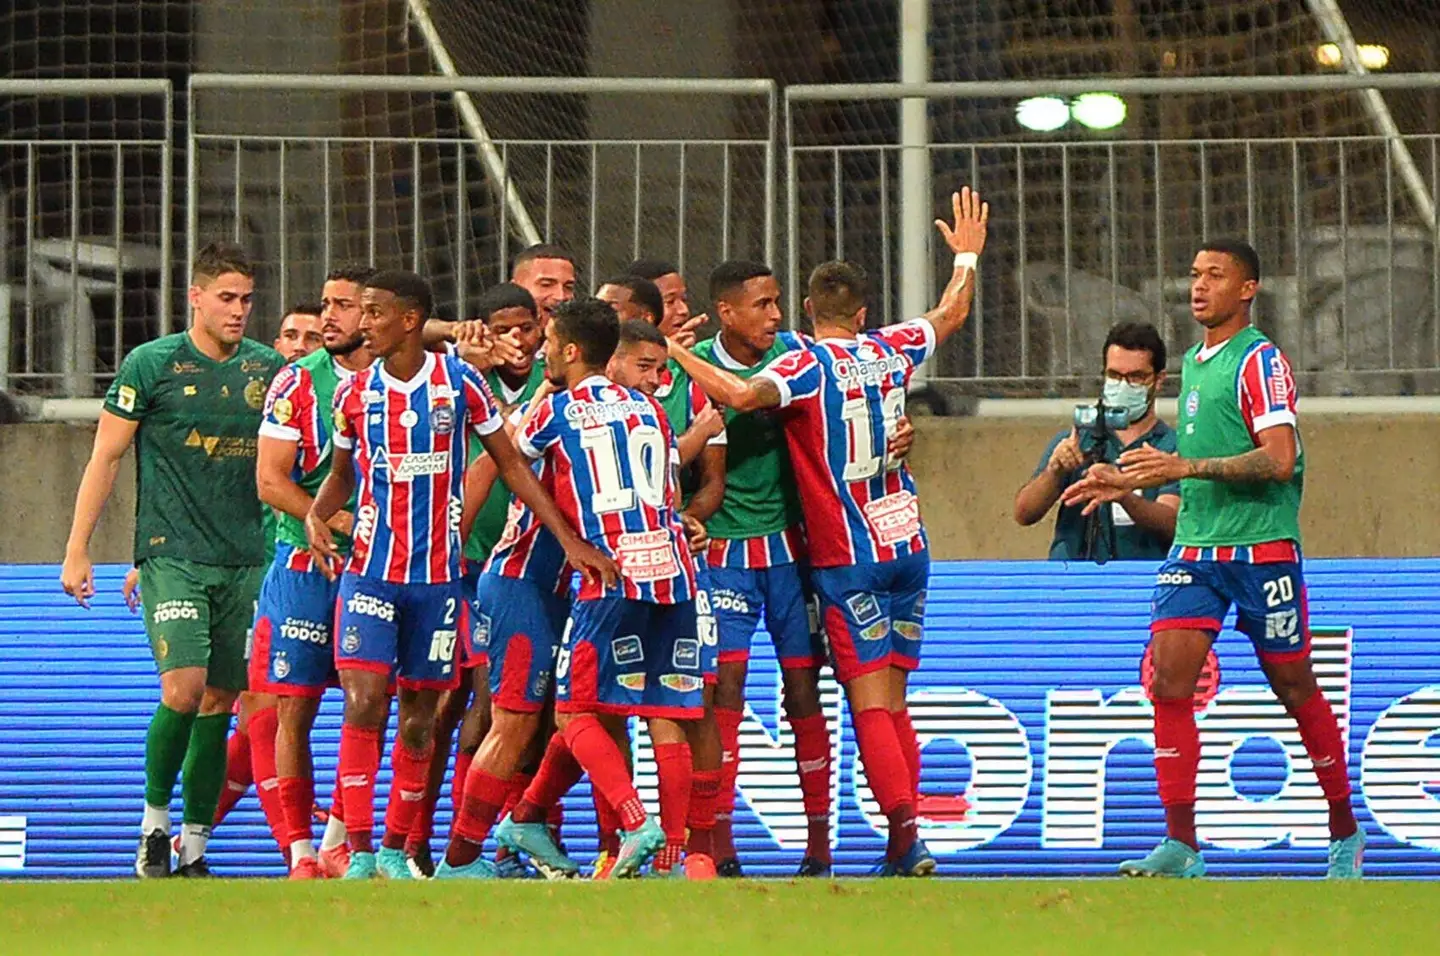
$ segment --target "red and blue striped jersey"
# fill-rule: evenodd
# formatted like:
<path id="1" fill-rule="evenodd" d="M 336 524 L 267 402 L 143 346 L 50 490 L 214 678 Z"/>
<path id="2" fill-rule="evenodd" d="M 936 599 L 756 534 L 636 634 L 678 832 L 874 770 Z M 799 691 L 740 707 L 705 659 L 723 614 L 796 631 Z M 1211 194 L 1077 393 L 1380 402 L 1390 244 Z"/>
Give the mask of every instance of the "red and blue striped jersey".
<path id="1" fill-rule="evenodd" d="M 467 462 L 467 430 L 483 436 L 502 428 L 503 420 L 479 371 L 456 357 L 428 353 L 420 371 L 409 381 L 398 381 L 378 362 L 343 385 L 336 393 L 334 444 L 337 448 L 353 449 L 358 485 L 353 547 L 348 567 L 350 573 L 400 584 L 443 583 L 460 578 L 460 526 L 464 473 Z"/>
<path id="2" fill-rule="evenodd" d="M 785 354 L 759 373 L 778 387 L 786 438 L 800 494 L 811 563 L 816 568 L 879 563 L 925 551 L 927 546 L 912 477 L 906 463 L 888 458 L 887 443 L 904 411 L 906 389 L 914 369 L 936 349 L 935 331 L 927 319 L 917 319 L 847 339 L 806 340 L 803 348 Z"/>
<path id="3" fill-rule="evenodd" d="M 680 603 L 694 598 L 695 568 L 678 515 L 679 492 L 673 474 L 679 451 L 664 412 L 655 400 L 594 375 L 568 391 L 546 396 L 516 437 L 521 453 L 541 461 L 540 480 L 568 520 L 588 541 L 618 561 L 622 577 L 618 588 L 608 588 L 599 580 L 581 583 L 578 600 L 593 600 L 613 593 L 635 600 L 661 604 Z"/>

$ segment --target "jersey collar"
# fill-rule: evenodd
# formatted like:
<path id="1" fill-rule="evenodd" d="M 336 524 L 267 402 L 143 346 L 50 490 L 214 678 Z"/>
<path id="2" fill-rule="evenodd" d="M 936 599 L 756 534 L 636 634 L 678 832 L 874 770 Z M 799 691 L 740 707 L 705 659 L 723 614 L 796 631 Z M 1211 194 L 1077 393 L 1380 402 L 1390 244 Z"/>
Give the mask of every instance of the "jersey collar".
<path id="1" fill-rule="evenodd" d="M 714 337 L 713 354 L 721 366 L 734 370 L 746 370 L 756 367 L 742 363 L 731 355 L 724 347 L 721 334 L 717 333 Z"/>
<path id="2" fill-rule="evenodd" d="M 613 383 L 602 375 L 596 374 L 588 377 L 577 383 L 573 390 L 576 390 L 588 387 L 604 387 Z"/>
<path id="3" fill-rule="evenodd" d="M 381 380 L 390 389 L 407 394 L 412 393 L 427 382 L 433 373 L 436 358 L 434 353 L 427 352 L 421 367 L 409 381 L 402 381 L 396 378 L 387 371 L 382 360 L 378 363 Z"/>
<path id="4" fill-rule="evenodd" d="M 1212 347 L 1207 347 L 1202 344 L 1197 350 L 1196 355 L 1196 361 L 1200 363 L 1204 363 L 1224 349 L 1237 336 L 1233 336 Z"/>

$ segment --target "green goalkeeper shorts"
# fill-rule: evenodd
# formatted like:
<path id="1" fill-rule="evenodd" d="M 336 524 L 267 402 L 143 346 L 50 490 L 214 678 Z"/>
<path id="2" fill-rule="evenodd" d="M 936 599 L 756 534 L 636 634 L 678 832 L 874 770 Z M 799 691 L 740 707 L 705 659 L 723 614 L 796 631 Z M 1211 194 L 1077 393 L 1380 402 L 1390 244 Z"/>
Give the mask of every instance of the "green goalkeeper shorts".
<path id="1" fill-rule="evenodd" d="M 159 674 L 183 667 L 207 668 L 207 686 L 236 691 L 246 689 L 246 645 L 265 568 L 257 566 L 228 567 L 202 564 L 174 557 L 157 556 L 146 559 L 140 566 L 140 583 L 145 627 Z"/>

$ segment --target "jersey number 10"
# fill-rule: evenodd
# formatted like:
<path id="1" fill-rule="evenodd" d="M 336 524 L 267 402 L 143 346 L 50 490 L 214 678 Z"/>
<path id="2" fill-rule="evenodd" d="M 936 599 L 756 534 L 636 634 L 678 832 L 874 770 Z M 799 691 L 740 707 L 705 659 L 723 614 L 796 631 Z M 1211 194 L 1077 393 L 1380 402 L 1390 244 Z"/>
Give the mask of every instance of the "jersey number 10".
<path id="1" fill-rule="evenodd" d="M 664 505 L 665 470 L 668 466 L 668 457 L 663 433 L 652 425 L 640 425 L 627 433 L 627 448 L 632 486 L 624 483 L 615 432 L 608 426 L 580 429 L 580 444 L 590 457 L 596 489 L 592 496 L 591 509 L 596 515 L 635 509 L 637 494 L 641 502 L 658 509 Z"/>
<path id="2" fill-rule="evenodd" d="M 866 481 L 877 477 L 884 471 L 894 469 L 900 463 L 891 459 L 888 452 L 889 440 L 894 433 L 899 419 L 904 415 L 906 395 L 904 388 L 896 388 L 883 395 L 880 402 L 882 417 L 882 432 L 879 449 L 875 447 L 870 400 L 864 396 L 846 400 L 841 407 L 841 419 L 845 424 L 849 438 L 849 456 L 843 471 L 843 479 L 848 482 Z"/>

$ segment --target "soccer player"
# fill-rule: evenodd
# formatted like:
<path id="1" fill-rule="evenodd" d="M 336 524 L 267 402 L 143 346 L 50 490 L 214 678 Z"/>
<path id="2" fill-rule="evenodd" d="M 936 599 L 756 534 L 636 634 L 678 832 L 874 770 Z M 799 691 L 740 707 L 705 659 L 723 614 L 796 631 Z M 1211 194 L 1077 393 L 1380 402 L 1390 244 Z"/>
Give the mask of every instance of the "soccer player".
<path id="1" fill-rule="evenodd" d="M 433 818 L 457 726 L 460 732 L 451 789 L 455 820 L 459 817 L 467 771 L 490 726 L 490 665 L 487 646 L 494 612 L 481 606 L 477 598 L 482 572 L 505 528 L 512 497 L 502 481 L 494 480 L 484 495 L 472 495 L 467 484 L 465 516 L 470 528 L 464 540 L 462 586 L 466 607 L 460 647 L 461 687 L 443 694 L 438 709 L 436 748 L 430 772 L 430 788 L 406 853 L 422 873 L 433 874 L 429 843 L 433 830 Z M 457 355 L 480 368 L 504 416 L 532 398 L 544 381 L 543 365 L 536 360 L 541 340 L 541 327 L 534 298 L 521 286 L 503 282 L 484 293 L 479 304 L 479 321 L 484 327 L 489 348 L 471 350 L 463 333 Z M 483 453 L 477 442 L 470 445 L 470 464 Z M 473 468 L 467 474 L 467 482 L 477 474 Z"/>
<path id="2" fill-rule="evenodd" d="M 557 847 L 543 822 L 548 809 L 586 772 L 620 816 L 625 833 L 612 873 L 618 878 L 631 874 L 657 851 L 682 850 L 691 772 L 685 724 L 702 716 L 700 658 L 693 599 L 694 569 L 675 508 L 678 494 L 672 475 L 674 440 L 662 410 L 651 399 L 611 383 L 603 374 L 619 340 L 619 323 L 610 305 L 588 298 L 558 307 L 545 348 L 546 378 L 561 391 L 536 401 L 515 439 L 522 453 L 541 463 L 541 482 L 553 489 L 567 516 L 620 564 L 619 584 L 584 580 L 571 612 L 554 670 L 558 732 L 551 740 L 539 771 L 515 809 L 496 829 L 497 842 L 571 874 L 577 867 Z M 436 877 L 488 877 L 494 872 L 479 855 L 479 844 L 497 816 L 527 728 L 494 743 L 488 737 L 471 769 L 462 819 Z M 647 717 L 657 746 L 676 745 L 676 760 L 660 763 L 662 818 L 679 824 L 670 833 L 648 819 L 613 736 L 614 724 L 631 715 Z M 496 692 L 493 738 L 511 725 L 506 701 Z M 495 657 L 495 669 L 527 673 Z M 490 763 L 492 752 L 509 761 Z M 523 690 L 534 695 L 534 679 Z"/>
<path id="3" fill-rule="evenodd" d="M 553 317 L 556 306 L 575 297 L 576 270 L 573 258 L 565 248 L 556 244 L 540 243 L 524 249 L 514 258 L 511 269 L 511 282 L 527 290 L 534 299 L 543 327 L 547 328 Z"/>
<path id="4" fill-rule="evenodd" d="M 337 390 L 332 465 L 306 517 L 307 540 L 324 574 L 334 577 L 339 556 L 329 523 L 349 499 L 360 476 L 351 550 L 338 592 L 336 663 L 346 698 L 338 771 L 351 856 L 345 879 L 413 878 L 403 850 L 427 788 L 439 694 L 459 683 L 455 665 L 459 604 L 460 528 L 467 431 L 475 431 L 507 484 L 560 540 L 568 561 L 583 574 L 614 579 L 614 563 L 577 536 L 500 430 L 503 424 L 480 373 L 458 358 L 425 351 L 422 331 L 432 306 L 429 284 L 413 273 L 389 270 L 369 278 L 362 293 L 361 334 L 376 363 Z M 375 777 L 392 668 L 400 688 L 399 729 L 391 760 L 394 773 L 381 849 L 373 850 Z"/>
<path id="5" fill-rule="evenodd" d="M 273 349 L 243 337 L 252 302 L 254 268 L 240 248 L 217 242 L 201 249 L 192 265 L 188 300 L 192 313 L 190 329 L 141 345 L 127 356 L 104 402 L 92 454 L 79 488 L 61 579 L 63 589 L 85 607 L 95 592 L 88 545 L 127 446 L 136 441 L 138 480 L 135 559 L 140 575 L 145 627 L 160 677 L 161 698 L 147 733 L 145 802 L 135 872 L 143 878 L 170 876 L 170 805 L 176 776 L 183 773 L 184 814 L 177 876 L 208 877 L 205 850 L 225 775 L 225 751 L 232 706 L 245 685 L 245 643 L 263 570 L 262 506 L 254 492 L 256 440 L 267 385 L 284 361 Z"/>
<path id="6" fill-rule="evenodd" d="M 1204 330 L 1203 340 L 1187 352 L 1183 362 L 1177 423 L 1178 455 L 1147 447 L 1122 454 L 1118 467 L 1098 466 L 1066 494 L 1067 503 L 1085 502 L 1089 511 L 1136 489 L 1181 481 L 1181 500 L 1173 549 L 1160 570 L 1152 601 L 1152 634 L 1155 765 L 1160 798 L 1165 810 L 1167 838 L 1143 859 L 1121 862 L 1120 873 L 1135 876 L 1197 877 L 1206 873 L 1194 822 L 1200 746 L 1193 705 L 1197 678 L 1231 605 L 1237 606 L 1237 628 L 1251 638 L 1269 684 L 1296 723 L 1329 807 L 1329 878 L 1360 878 L 1365 840 L 1351 808 L 1345 744 L 1332 709 L 1314 679 L 1300 541 L 1299 517 L 1305 460 L 1298 433 L 1295 384 L 1286 357 L 1252 324 L 1251 308 L 1260 283 L 1260 262 L 1252 246 L 1240 240 L 1218 240 L 1203 245 L 1191 269 L 1191 311 Z"/>
<path id="7" fill-rule="evenodd" d="M 336 682 L 332 629 L 337 588 L 316 565 L 305 536 L 304 519 L 330 466 L 334 399 L 337 389 L 373 361 L 359 331 L 361 288 L 374 271 L 364 266 L 330 271 L 323 286 L 323 349 L 283 369 L 271 385 L 260 430 L 256 477 L 260 500 L 280 513 L 276 555 L 261 587 L 249 667 L 250 689 L 277 701 L 271 735 L 274 787 L 281 817 L 280 842 L 288 857 L 292 880 L 342 875 L 346 865 L 342 831 L 343 811 L 328 823 L 324 862 L 313 846 L 311 829 L 315 787 L 309 736 L 325 689 Z M 330 528 L 341 537 L 337 549 L 346 550 L 353 521 L 353 502 L 330 518 Z"/>
<path id="8" fill-rule="evenodd" d="M 654 283 L 662 295 L 663 313 L 658 320 L 658 326 L 667 337 L 672 337 L 687 347 L 692 347 L 696 339 L 696 330 L 707 320 L 705 315 L 691 316 L 685 279 L 673 263 L 659 259 L 638 259 L 630 264 L 626 270 L 627 274 L 647 279 Z"/>
<path id="9" fill-rule="evenodd" d="M 696 613 L 700 644 L 704 713 L 688 738 L 694 769 L 690 795 L 685 872 L 692 879 L 704 879 L 716 876 L 713 855 L 714 814 L 722 767 L 722 748 L 714 713 L 713 701 L 718 665 L 718 639 L 706 587 L 706 569 L 703 558 L 697 557 Z M 672 390 L 660 404 L 677 439 L 682 475 L 694 474 L 693 480 L 680 482 L 686 496 L 684 512 L 702 525 L 720 505 L 725 489 L 725 445 L 724 420 L 697 385 L 690 380 L 688 390 Z M 608 377 L 617 384 L 656 398 L 668 361 L 666 337 L 653 323 L 640 319 L 622 322 L 619 344 L 608 366 Z M 656 763 L 676 759 L 673 747 L 656 746 Z M 596 870 L 604 870 L 618 851 L 618 844 L 607 846 L 602 839 L 602 848 L 608 855 Z M 611 815 L 615 812 L 601 797 L 596 807 Z M 663 873 L 667 860 L 660 860 L 655 869 Z M 607 837 L 619 828 L 605 826 Z"/>
<path id="10" fill-rule="evenodd" d="M 282 321 L 280 329 L 273 344 L 275 348 L 287 362 L 293 362 L 318 350 L 323 344 L 323 303 L 302 302 L 292 307 Z"/>
<path id="11" fill-rule="evenodd" d="M 819 670 L 824 654 L 808 608 L 810 589 L 798 489 L 778 419 L 766 412 L 741 413 L 727 408 L 725 485 L 722 503 L 706 522 L 712 541 L 706 560 L 708 595 L 719 632 L 719 673 L 713 701 L 724 753 L 714 836 L 718 871 L 722 877 L 743 875 L 730 832 L 739 766 L 738 736 L 745 708 L 744 693 L 751 639 L 763 615 L 781 667 L 784 709 L 795 738 L 796 756 L 808 827 L 806 849 L 798 874 L 819 877 L 830 872 L 830 739 L 819 697 Z M 699 358 L 747 379 L 787 352 L 805 347 L 800 335 L 781 331 L 780 286 L 768 266 L 735 259 L 720 264 L 712 271 L 710 293 L 722 329 L 717 336 L 694 347 Z M 684 369 L 673 362 L 678 380 L 689 378 Z"/>
<path id="12" fill-rule="evenodd" d="M 641 320 L 659 327 L 665 311 L 664 303 L 659 289 L 648 279 L 631 275 L 618 275 L 607 279 L 597 288 L 596 297 L 611 304 L 622 323 L 632 320 Z"/>
<path id="13" fill-rule="evenodd" d="M 973 272 L 985 238 L 988 208 L 967 188 L 953 197 L 954 225 L 936 222 L 955 256 L 955 268 L 938 305 L 923 317 L 866 334 L 865 278 L 860 268 L 845 262 L 825 263 L 812 272 L 805 306 L 815 326 L 815 341 L 785 354 L 748 380 L 714 365 L 672 342 L 670 351 L 712 398 L 742 413 L 779 407 L 804 511 L 814 587 L 818 595 L 833 668 L 848 697 L 860 752 L 872 791 L 889 822 L 889 840 L 880 875 L 928 875 L 936 863 L 917 835 L 915 818 L 921 756 L 905 698 L 908 675 L 919 664 L 929 557 L 912 478 L 904 463 L 891 460 L 888 442 L 904 409 L 905 390 L 913 370 L 964 323 L 974 294 Z"/>

